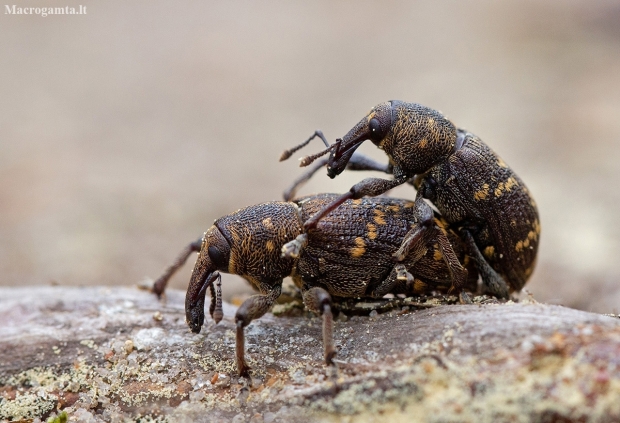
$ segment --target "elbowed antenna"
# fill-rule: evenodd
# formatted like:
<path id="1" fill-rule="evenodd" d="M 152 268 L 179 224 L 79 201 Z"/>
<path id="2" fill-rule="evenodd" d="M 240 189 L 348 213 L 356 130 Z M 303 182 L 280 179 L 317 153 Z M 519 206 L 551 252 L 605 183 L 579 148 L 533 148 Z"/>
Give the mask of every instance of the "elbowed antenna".
<path id="1" fill-rule="evenodd" d="M 333 146 L 329 144 L 321 130 L 316 130 L 307 140 L 296 146 L 288 150 L 285 150 L 281 155 L 279 161 L 283 161 L 286 160 L 292 156 L 292 154 L 309 144 L 313 139 L 317 137 L 320 138 L 328 149 L 326 150 L 306 164 L 300 164 L 301 168 L 308 165 L 317 158 L 332 150 Z M 302 163 L 308 158 L 308 157 L 302 159 Z"/>
<path id="2" fill-rule="evenodd" d="M 323 156 L 332 151 L 336 146 L 336 150 L 339 144 L 340 140 L 337 141 L 337 142 L 333 144 L 323 151 L 313 155 L 307 156 L 304 157 L 300 159 L 300 167 L 305 167 L 309 165 L 315 161 L 317 159 Z"/>

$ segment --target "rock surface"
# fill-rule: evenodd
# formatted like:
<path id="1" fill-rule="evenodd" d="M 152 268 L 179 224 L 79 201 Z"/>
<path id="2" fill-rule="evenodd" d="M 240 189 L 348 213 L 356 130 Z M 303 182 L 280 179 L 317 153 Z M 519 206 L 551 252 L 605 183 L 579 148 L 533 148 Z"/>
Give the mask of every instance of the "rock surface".
<path id="1" fill-rule="evenodd" d="M 162 303 L 151 294 L 134 288 L 103 288 L 32 287 L 0 289 L 0 421 L 43 421 L 64 411 L 71 421 L 187 421 L 280 422 L 299 421 L 375 421 L 379 414 L 384 421 L 412 421 L 441 422 L 620 421 L 620 318 L 532 302 L 473 305 L 442 305 L 419 310 L 397 309 L 381 315 L 340 318 L 335 325 L 335 342 L 339 349 L 337 371 L 322 364 L 321 321 L 315 317 L 275 317 L 270 314 L 252 323 L 246 331 L 246 345 L 253 376 L 251 383 L 236 377 L 234 358 L 234 306 L 224 305 L 225 319 L 216 326 L 210 319 L 199 335 L 190 333 L 184 321 L 183 292 L 170 290 Z"/>

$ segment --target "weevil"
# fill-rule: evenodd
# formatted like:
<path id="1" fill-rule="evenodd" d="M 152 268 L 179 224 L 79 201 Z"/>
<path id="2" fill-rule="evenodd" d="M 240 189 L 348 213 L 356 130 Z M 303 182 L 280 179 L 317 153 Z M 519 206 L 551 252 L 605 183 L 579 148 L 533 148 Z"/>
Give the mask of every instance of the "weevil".
<path id="1" fill-rule="evenodd" d="M 463 129 L 459 129 L 439 112 L 421 105 L 399 101 L 389 101 L 377 105 L 342 138 L 330 146 L 320 131 L 299 146 L 284 152 L 280 160 L 286 159 L 295 151 L 304 146 L 317 136 L 327 145 L 327 149 L 320 153 L 302 159 L 301 165 L 306 166 L 325 154 L 330 153 L 327 163 L 327 172 L 331 179 L 341 173 L 352 158 L 355 151 L 364 141 L 370 140 L 389 157 L 387 172 L 393 174 L 393 179 L 367 178 L 354 186 L 304 223 L 304 229 L 309 232 L 331 211 L 347 200 L 378 195 L 406 182 L 411 182 L 417 189 L 417 196 L 429 199 L 466 244 L 469 255 L 475 259 L 486 292 L 501 298 L 508 298 L 511 291 L 520 291 L 531 275 L 535 266 L 540 234 L 540 222 L 536 204 L 526 185 L 508 165 L 479 138 Z"/>
<path id="2" fill-rule="evenodd" d="M 221 286 L 221 272 L 241 275 L 260 293 L 244 301 L 236 312 L 236 361 L 239 374 L 247 377 L 249 369 L 245 359 L 244 328 L 252 321 L 268 312 L 281 293 L 284 278 L 290 276 L 301 291 L 304 304 L 309 310 L 322 315 L 324 356 L 326 364 L 332 364 L 336 352 L 333 342 L 333 304 L 344 299 L 363 297 L 379 298 L 389 293 L 412 295 L 432 292 L 448 292 L 455 284 L 475 292 L 477 273 L 467 268 L 468 258 L 458 234 L 445 229 L 446 225 L 423 200 L 415 202 L 384 197 L 368 198 L 346 201 L 336 210 L 321 220 L 310 233 L 304 232 L 303 222 L 337 198 L 337 194 L 320 194 L 289 201 L 264 203 L 244 208 L 216 220 L 200 239 L 186 247 L 178 258 L 154 284 L 154 291 L 161 294 L 173 273 L 182 266 L 192 252 L 199 252 L 186 294 L 186 319 L 191 331 L 198 333 L 205 322 L 204 307 L 207 287 L 211 290 L 210 314 L 216 323 L 222 319 Z M 424 235 L 402 249 L 401 242 L 409 233 L 423 230 Z"/>

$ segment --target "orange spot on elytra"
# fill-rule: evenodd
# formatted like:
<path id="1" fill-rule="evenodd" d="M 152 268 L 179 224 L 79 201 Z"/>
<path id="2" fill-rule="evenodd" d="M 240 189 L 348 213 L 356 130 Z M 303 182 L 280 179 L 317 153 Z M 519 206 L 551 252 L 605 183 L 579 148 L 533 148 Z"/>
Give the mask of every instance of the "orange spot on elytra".
<path id="1" fill-rule="evenodd" d="M 386 223 L 385 218 L 384 220 L 385 214 L 382 210 L 378 209 L 374 209 L 374 215 L 375 215 L 373 219 L 376 224 L 381 225 L 385 225 Z"/>
<path id="2" fill-rule="evenodd" d="M 366 226 L 368 231 L 367 234 L 368 238 L 371 240 L 372 240 L 376 239 L 377 235 L 376 226 L 373 224 L 369 222 Z"/>
<path id="3" fill-rule="evenodd" d="M 366 246 L 364 239 L 361 237 L 357 237 L 355 240 L 356 247 L 351 248 L 350 252 L 351 256 L 355 258 L 360 257 L 366 252 L 365 246 Z"/>
<path id="4" fill-rule="evenodd" d="M 474 195 L 475 200 L 483 200 L 487 198 L 489 191 L 489 185 L 485 183 L 482 188 L 481 190 L 475 192 Z"/>

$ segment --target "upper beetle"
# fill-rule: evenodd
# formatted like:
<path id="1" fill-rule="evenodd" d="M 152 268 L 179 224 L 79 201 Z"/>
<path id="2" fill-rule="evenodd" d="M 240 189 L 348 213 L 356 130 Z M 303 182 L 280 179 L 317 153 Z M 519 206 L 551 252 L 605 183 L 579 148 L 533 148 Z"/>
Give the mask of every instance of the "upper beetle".
<path id="1" fill-rule="evenodd" d="M 486 292 L 507 299 L 510 291 L 520 291 L 534 270 L 540 235 L 540 222 L 536 204 L 525 184 L 501 158 L 476 136 L 456 126 L 439 112 L 422 105 L 393 100 L 377 105 L 342 138 L 330 146 L 318 130 L 314 135 L 321 137 L 328 147 L 324 152 L 302 159 L 302 167 L 328 152 L 327 173 L 332 179 L 347 167 L 356 149 L 366 140 L 370 140 L 387 154 L 389 161 L 386 171 L 394 176 L 393 180 L 368 178 L 357 184 L 305 223 L 305 229 L 310 230 L 316 226 L 317 222 L 347 199 L 378 195 L 409 181 L 418 189 L 418 195 L 431 201 L 441 214 L 460 235 L 467 246 L 470 254 L 476 261 Z M 307 142 L 284 153 L 281 160 L 286 158 L 309 141 L 312 137 Z M 378 170 L 375 166 L 358 165 L 353 168 Z"/>

